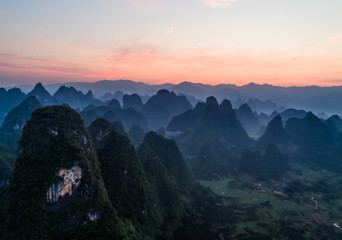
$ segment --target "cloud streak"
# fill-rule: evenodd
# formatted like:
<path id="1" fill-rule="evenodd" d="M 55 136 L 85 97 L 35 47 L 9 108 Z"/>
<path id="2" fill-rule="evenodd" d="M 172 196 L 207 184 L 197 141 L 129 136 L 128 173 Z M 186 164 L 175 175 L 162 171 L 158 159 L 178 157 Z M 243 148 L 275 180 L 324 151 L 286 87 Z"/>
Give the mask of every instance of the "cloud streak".
<path id="1" fill-rule="evenodd" d="M 226 7 L 237 1 L 238 0 L 202 0 L 202 3 L 211 7 L 215 8 L 222 7 Z"/>
<path id="2" fill-rule="evenodd" d="M 12 54 L 0 54 L 0 70 L 14 74 L 27 71 L 27 76 L 35 76 L 35 74 L 50 74 L 57 73 L 63 76 L 77 77 L 81 79 L 85 78 L 102 79 L 129 79 L 154 83 L 191 81 L 216 84 L 230 82 L 238 84 L 245 84 L 252 81 L 259 83 L 275 83 L 283 86 L 306 84 L 332 84 L 332 82 L 323 82 L 324 79 L 341 79 L 342 72 L 339 72 L 342 66 L 342 57 L 338 55 L 321 54 L 318 56 L 310 53 L 295 55 L 288 52 L 256 51 L 245 50 L 241 51 L 216 49 L 216 48 L 171 49 L 153 45 L 141 44 L 137 43 L 124 45 L 111 50 L 106 53 L 79 61 L 66 61 L 50 58 L 35 58 Z"/>
<path id="3" fill-rule="evenodd" d="M 58 66 L 46 66 L 40 65 L 28 66 L 17 64 L 13 64 L 0 62 L 0 67 L 10 68 L 14 69 L 25 70 L 43 72 L 52 72 L 69 73 L 73 74 L 90 75 L 96 75 L 95 72 L 89 70 L 85 68 L 76 67 Z"/>
<path id="4" fill-rule="evenodd" d="M 338 35 L 333 36 L 327 39 L 326 42 L 330 44 L 341 43 L 342 41 L 342 34 L 338 34 Z"/>
<path id="5" fill-rule="evenodd" d="M 165 32 L 168 36 L 169 35 L 173 33 L 175 29 L 174 27 L 168 27 Z"/>
<path id="6" fill-rule="evenodd" d="M 129 76 L 116 76 L 123 78 L 128 77 L 132 79 L 144 81 L 180 82 L 184 80 L 198 82 L 213 83 L 234 82 L 238 84 L 247 83 L 251 81 L 262 83 L 275 83 L 286 86 L 299 84 L 305 80 L 304 86 L 309 80 L 312 84 L 320 82 L 319 80 L 330 78 L 337 78 L 341 75 L 335 71 L 341 67 L 342 57 L 323 55 L 318 56 L 306 54 L 298 56 L 287 53 L 275 53 L 264 51 L 223 51 L 194 49 L 185 51 L 181 50 L 174 50 L 168 53 L 161 49 L 153 51 L 152 48 L 145 46 L 138 49 L 133 49 L 128 53 L 120 51 L 116 51 L 106 58 L 108 64 L 131 73 Z"/>
<path id="7" fill-rule="evenodd" d="M 0 67 L 5 68 L 13 69 L 30 71 L 37 72 L 55 72 L 64 73 L 85 75 L 94 76 L 99 75 L 97 71 L 90 70 L 81 64 L 77 63 L 67 62 L 46 58 L 38 58 L 22 56 L 14 54 L 0 54 Z"/>

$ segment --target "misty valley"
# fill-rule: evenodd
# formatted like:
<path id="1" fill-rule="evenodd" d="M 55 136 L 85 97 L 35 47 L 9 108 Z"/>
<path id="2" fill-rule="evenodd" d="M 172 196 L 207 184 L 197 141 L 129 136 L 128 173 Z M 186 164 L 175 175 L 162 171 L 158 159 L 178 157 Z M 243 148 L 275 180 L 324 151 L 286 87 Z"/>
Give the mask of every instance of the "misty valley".
<path id="1" fill-rule="evenodd" d="M 153 239 L 168 240 L 201 239 L 342 239 L 342 128 L 341 87 L 322 88 L 318 87 L 288 88 L 265 85 L 250 84 L 240 87 L 233 85 L 221 85 L 213 86 L 186 82 L 179 84 L 148 85 L 131 81 L 104 81 L 93 83 L 70 83 L 63 85 L 43 85 L 39 83 L 32 87 L 0 88 L 0 239 Z"/>

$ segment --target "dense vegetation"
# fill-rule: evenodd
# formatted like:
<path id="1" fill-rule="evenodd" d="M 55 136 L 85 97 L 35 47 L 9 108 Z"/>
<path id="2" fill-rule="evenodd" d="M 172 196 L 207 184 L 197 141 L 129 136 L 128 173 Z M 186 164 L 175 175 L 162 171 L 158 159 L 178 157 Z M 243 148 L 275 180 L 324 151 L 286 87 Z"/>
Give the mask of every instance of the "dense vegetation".
<path id="1" fill-rule="evenodd" d="M 155 230 L 157 216 L 158 208 L 154 207 L 156 203 L 156 193 L 152 191 L 150 184 L 146 178 L 134 147 L 130 142 L 127 137 L 115 129 L 114 125 L 110 126 L 112 124 L 104 119 L 98 119 L 90 125 L 89 129 L 95 144 L 99 161 L 101 165 L 101 171 L 106 189 L 107 189 L 108 195 L 113 207 L 117 210 L 120 217 L 125 218 L 133 224 L 138 231 L 139 238 L 148 237 L 152 238 L 156 235 Z"/>
<path id="2" fill-rule="evenodd" d="M 336 115 L 322 119 L 310 112 L 290 108 L 277 113 L 279 106 L 269 101 L 264 102 L 256 99 L 237 105 L 226 99 L 219 103 L 215 97 L 208 97 L 206 101 L 196 103 L 194 98 L 177 95 L 167 90 L 160 90 L 152 97 L 135 94 L 108 94 L 102 98 L 105 102 L 95 99 L 91 91 L 84 94 L 72 87 L 61 87 L 52 97 L 40 83 L 27 96 L 17 89 L 7 91 L 0 88 L 0 98 L 11 99 L 16 95 L 20 100 L 3 114 L 7 113 L 0 136 L 4 145 L 0 145 L 0 239 L 166 239 L 170 240 L 187 239 L 341 239 L 342 179 L 339 173 L 342 169 L 342 119 Z M 77 109 L 80 114 L 66 106 L 40 107 L 63 102 Z M 255 109 L 267 109 L 270 113 L 257 113 Z M 193 109 L 189 99 L 197 104 Z M 152 129 L 158 132 L 148 132 Z"/>
<path id="3" fill-rule="evenodd" d="M 22 130 L 26 123 L 26 122 L 30 117 L 32 112 L 36 109 L 42 106 L 35 96 L 30 96 L 17 106 L 10 111 L 6 116 L 2 125 L 0 129 L 1 142 L 14 149 L 18 148 L 17 147 L 17 143 L 22 133 Z"/>
<path id="4" fill-rule="evenodd" d="M 77 113 L 69 108 L 56 106 L 42 108 L 35 111 L 25 127 L 19 144 L 20 154 L 16 162 L 9 188 L 4 200 L 2 219 L 4 220 L 1 230 L 4 239 L 69 239 L 77 238 L 92 239 L 102 231 L 101 239 L 111 237 L 124 238 L 128 235 L 123 223 L 117 216 L 108 199 L 107 193 L 104 187 L 98 162 L 90 138 L 82 120 Z M 61 197 L 55 202 L 47 202 L 47 188 L 61 180 L 55 173 L 60 169 L 67 169 L 77 165 L 82 169 L 82 178 L 79 186 L 72 194 Z M 96 221 L 92 221 L 87 217 L 90 212 L 95 212 L 101 217 Z"/>
<path id="5" fill-rule="evenodd" d="M 2 145 L 0 145 L 0 159 L 1 157 L 12 170 L 14 167 L 17 156 L 17 152 L 6 146 Z"/>
<path id="6" fill-rule="evenodd" d="M 243 173 L 247 173 L 256 177 L 263 178 L 280 178 L 286 171 L 288 167 L 288 156 L 281 153 L 275 144 L 269 144 L 266 148 L 264 156 L 259 151 L 253 152 L 246 150 L 242 155 L 240 160 L 238 164 L 238 168 L 239 172 Z"/>

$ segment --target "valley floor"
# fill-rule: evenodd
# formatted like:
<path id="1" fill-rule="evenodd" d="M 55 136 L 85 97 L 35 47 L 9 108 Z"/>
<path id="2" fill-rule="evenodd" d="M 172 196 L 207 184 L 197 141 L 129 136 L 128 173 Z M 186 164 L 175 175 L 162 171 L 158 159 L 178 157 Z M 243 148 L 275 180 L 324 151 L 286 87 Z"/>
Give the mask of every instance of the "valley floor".
<path id="1" fill-rule="evenodd" d="M 222 204 L 218 215 L 214 217 L 213 224 L 219 233 L 222 239 L 342 239 L 342 177 L 340 174 L 312 167 L 296 164 L 292 164 L 290 169 L 280 180 L 264 179 L 257 179 L 245 174 L 241 174 L 238 176 L 229 176 L 228 178 L 217 181 L 211 181 L 197 180 L 201 185 L 208 187 L 218 196 L 222 197 Z"/>

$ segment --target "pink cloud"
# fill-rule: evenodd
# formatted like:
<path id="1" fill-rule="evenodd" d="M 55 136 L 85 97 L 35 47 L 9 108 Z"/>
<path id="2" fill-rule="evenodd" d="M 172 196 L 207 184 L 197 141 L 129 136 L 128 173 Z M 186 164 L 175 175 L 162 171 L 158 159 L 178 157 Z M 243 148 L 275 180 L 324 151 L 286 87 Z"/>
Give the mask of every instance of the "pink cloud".
<path id="1" fill-rule="evenodd" d="M 168 36 L 169 35 L 174 32 L 175 28 L 173 27 L 168 27 L 165 32 Z"/>
<path id="2" fill-rule="evenodd" d="M 220 7 L 224 7 L 228 6 L 233 3 L 237 1 L 238 0 L 202 0 L 202 4 L 203 2 L 204 4 L 214 8 Z"/>
<path id="3" fill-rule="evenodd" d="M 338 34 L 338 35 L 333 36 L 329 38 L 328 38 L 326 42 L 330 44 L 333 44 L 342 42 L 342 34 Z"/>
<path id="4" fill-rule="evenodd" d="M 225 83 L 245 84 L 249 82 L 268 83 L 282 85 L 308 85 L 317 84 L 321 85 L 330 84 L 322 81 L 325 79 L 342 79 L 342 55 L 323 53 L 319 54 L 307 53 L 299 55 L 294 55 L 288 52 L 279 52 L 218 49 L 214 48 L 172 49 L 136 43 L 132 45 L 121 46 L 113 51 L 81 60 L 72 60 L 45 58 L 37 58 L 11 54 L 0 54 L 0 72 L 11 72 L 15 74 L 19 72 L 27 72 L 27 76 L 32 76 L 36 74 L 54 76 L 67 76 L 92 79 L 129 79 L 153 83 L 192 81 L 212 84 Z"/>
<path id="5" fill-rule="evenodd" d="M 244 84 L 251 82 L 278 84 L 286 86 L 291 85 L 303 85 L 322 84 L 321 80 L 329 78 L 340 78 L 342 75 L 335 70 L 342 68 L 342 57 L 338 56 L 320 55 L 321 56 L 307 54 L 300 56 L 292 55 L 287 53 L 279 54 L 281 53 L 246 51 L 219 51 L 207 49 L 178 50 L 174 50 L 169 53 L 161 49 L 154 51 L 148 48 L 140 48 L 138 49 L 131 49 L 130 53 L 119 51 L 113 52 L 111 57 L 106 58 L 107 64 L 129 74 L 120 75 L 116 78 L 128 78 L 141 81 L 158 82 L 174 82 L 190 81 L 216 84 L 219 83 L 227 83 Z"/>
<path id="6" fill-rule="evenodd" d="M 50 72 L 61 73 L 76 74 L 90 76 L 97 76 L 102 75 L 97 71 L 93 70 L 87 67 L 81 63 L 76 63 L 63 61 L 47 58 L 41 58 L 29 57 L 13 54 L 0 54 L 0 67 L 10 69 L 23 70 L 35 72 Z"/>
<path id="7" fill-rule="evenodd" d="M 35 57 L 30 57 L 14 54 L 12 54 L 0 53 L 0 61 L 4 61 L 8 62 L 12 61 L 29 62 L 34 63 L 32 62 L 39 63 L 44 63 L 48 64 L 53 63 L 51 64 L 57 63 L 57 64 L 61 62 L 47 58 Z"/>
<path id="8" fill-rule="evenodd" d="M 77 74 L 90 75 L 94 75 L 94 72 L 84 68 L 76 67 L 70 66 L 72 67 L 62 66 L 38 66 L 40 65 L 32 66 L 27 66 L 18 64 L 4 63 L 0 62 L 0 67 L 10 68 L 14 69 L 27 70 L 31 71 L 48 72 L 57 72 L 66 73 Z"/>

